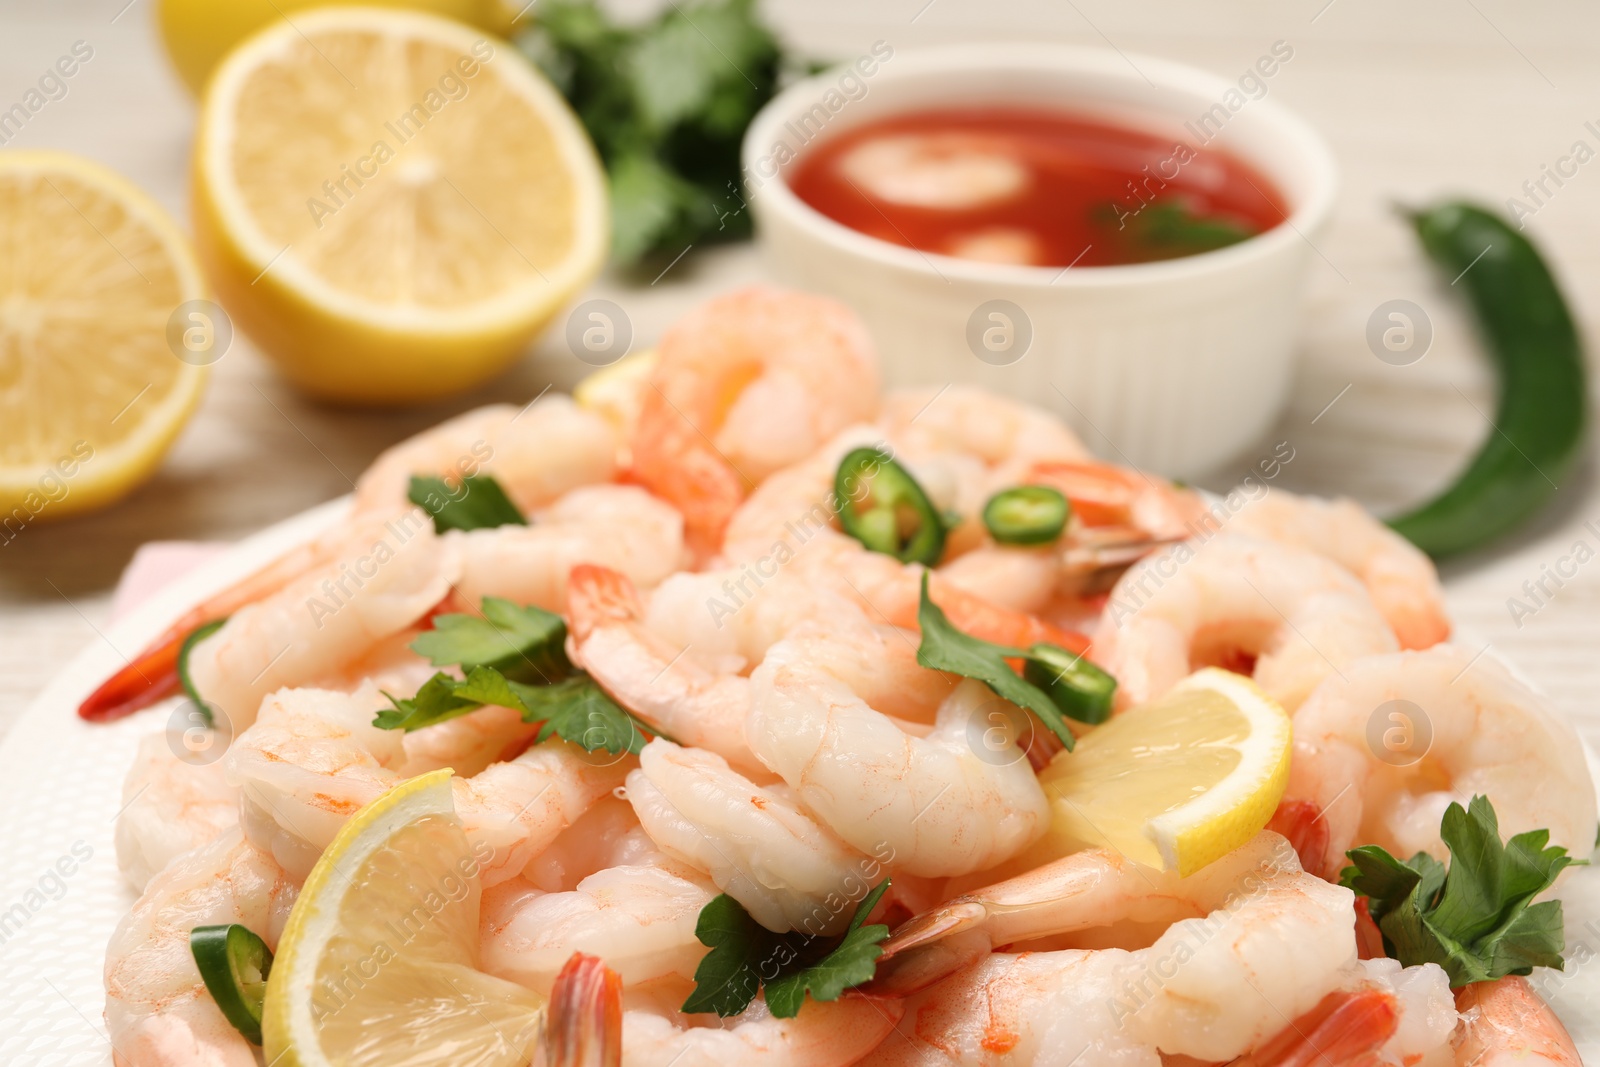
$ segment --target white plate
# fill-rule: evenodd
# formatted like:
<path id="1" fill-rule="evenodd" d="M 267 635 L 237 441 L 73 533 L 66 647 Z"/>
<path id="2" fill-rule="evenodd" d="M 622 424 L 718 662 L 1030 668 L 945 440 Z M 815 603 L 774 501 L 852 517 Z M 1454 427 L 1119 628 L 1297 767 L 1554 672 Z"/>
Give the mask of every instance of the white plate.
<path id="1" fill-rule="evenodd" d="M 171 701 L 108 725 L 87 724 L 75 711 L 85 696 L 191 607 L 332 525 L 349 507 L 349 498 L 340 498 L 260 532 L 166 588 L 88 647 L 32 704 L 0 746 L 0 1042 L 0 1066 L 110 1065 L 111 1050 L 104 1026 L 103 959 L 110 933 L 135 899 L 117 871 L 113 843 L 114 821 L 121 805 L 121 786 L 141 738 L 161 728 L 176 704 Z M 1600 885 L 1600 870 L 1579 871 L 1562 888 L 1567 903 L 1568 973 L 1539 975 L 1540 986 L 1556 1005 L 1586 1060 L 1600 1066 L 1600 1061 Z M 78 864 L 73 851 L 91 854 Z"/>

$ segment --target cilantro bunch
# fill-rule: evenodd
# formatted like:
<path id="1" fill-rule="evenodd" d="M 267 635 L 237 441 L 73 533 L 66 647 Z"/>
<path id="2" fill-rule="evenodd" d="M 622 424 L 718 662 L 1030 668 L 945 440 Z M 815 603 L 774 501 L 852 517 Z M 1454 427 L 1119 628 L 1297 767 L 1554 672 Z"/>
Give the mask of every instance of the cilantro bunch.
<path id="1" fill-rule="evenodd" d="M 611 182 L 613 258 L 623 266 L 676 257 L 691 245 L 748 237 L 751 228 L 740 185 L 740 142 L 754 114 L 775 94 L 783 56 L 777 40 L 757 15 L 755 0 L 716 0 L 668 5 L 660 16 L 639 25 L 613 23 L 593 0 L 542 0 L 520 45 L 566 97 L 596 145 Z"/>
<path id="2" fill-rule="evenodd" d="M 1453 987 L 1530 973 L 1534 966 L 1563 968 L 1564 926 L 1561 901 L 1532 902 L 1567 866 L 1585 862 L 1568 856 L 1565 848 L 1547 847 L 1550 833 L 1544 829 L 1518 834 L 1502 845 L 1496 815 L 1487 796 L 1474 796 L 1466 809 L 1452 802 L 1442 819 L 1441 836 L 1452 857 L 1448 867 L 1421 851 L 1405 862 L 1377 846 L 1363 846 L 1347 852 L 1354 865 L 1343 870 L 1340 883 L 1369 898 L 1369 911 L 1382 933 L 1386 952 L 1406 966 L 1432 962 L 1444 968 Z"/>

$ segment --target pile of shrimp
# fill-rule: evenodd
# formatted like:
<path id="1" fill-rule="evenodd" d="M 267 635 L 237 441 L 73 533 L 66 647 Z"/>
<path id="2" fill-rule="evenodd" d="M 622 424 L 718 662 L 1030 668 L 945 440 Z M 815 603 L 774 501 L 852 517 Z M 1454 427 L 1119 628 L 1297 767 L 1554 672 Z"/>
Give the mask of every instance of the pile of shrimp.
<path id="1" fill-rule="evenodd" d="M 118 863 L 139 898 L 109 944 L 105 973 L 109 1036 L 123 1067 L 255 1064 L 256 1053 L 210 999 L 187 946 L 193 926 L 241 922 L 275 948 L 302 880 L 350 815 L 400 781 L 449 766 L 460 820 L 481 864 L 480 968 L 550 997 L 546 1060 L 637 1065 L 1070 1064 L 1325 1064 L 1579 1063 L 1562 1026 L 1521 977 L 1452 991 L 1442 969 L 1368 957 L 1352 892 L 1336 883 L 1345 850 L 1360 843 L 1444 857 L 1439 818 L 1448 803 L 1487 794 L 1506 834 L 1547 827 L 1553 843 L 1587 856 L 1596 837 L 1596 801 L 1577 737 L 1543 699 L 1495 663 L 1456 646 L 1432 563 L 1351 501 L 1302 498 L 1256 481 L 1218 498 L 1096 459 L 1054 414 L 964 386 L 883 391 L 867 332 L 845 306 L 807 294 L 753 287 L 708 302 L 671 327 L 629 401 L 596 410 L 559 395 L 472 411 L 386 451 L 360 481 L 348 517 L 318 539 L 192 614 L 183 625 L 228 616 L 188 657 L 190 681 L 230 727 L 221 759 L 198 761 L 157 733 L 141 745 L 116 828 Z M 1047 828 L 1044 730 L 1014 759 L 970 743 L 967 726 L 993 693 L 917 663 L 919 593 L 926 574 L 931 596 L 959 629 L 1014 648 L 1045 640 L 1087 654 L 1118 680 L 1118 709 L 1150 700 L 1205 665 L 1248 673 L 1294 717 L 1289 790 L 1273 822 L 1245 847 L 1185 879 L 1137 866 L 1108 848 L 1081 851 L 1002 880 Z M 637 755 L 600 759 L 496 706 L 408 733 L 375 728 L 374 712 L 435 673 L 409 645 L 438 613 L 475 612 L 486 595 L 540 607 L 566 619 L 569 658 L 658 736 Z M 759 998 L 732 1019 L 680 1013 L 706 947 L 695 934 L 701 908 L 726 893 L 769 930 L 839 934 L 867 889 L 894 876 L 877 914 L 894 929 L 871 984 L 780 1019 Z M 841 530 L 830 495 L 841 457 L 863 444 L 881 448 L 909 471 L 951 524 L 943 556 L 931 569 L 870 550 Z M 493 476 L 528 523 L 440 534 L 406 496 L 412 476 Z M 1071 501 L 1073 518 L 1059 542 L 1034 548 L 995 543 L 979 515 L 991 493 L 1023 484 L 1053 485 Z M 1371 711 L 1391 700 L 1427 707 L 1432 737 L 1425 760 L 1384 760 L 1368 742 Z"/>

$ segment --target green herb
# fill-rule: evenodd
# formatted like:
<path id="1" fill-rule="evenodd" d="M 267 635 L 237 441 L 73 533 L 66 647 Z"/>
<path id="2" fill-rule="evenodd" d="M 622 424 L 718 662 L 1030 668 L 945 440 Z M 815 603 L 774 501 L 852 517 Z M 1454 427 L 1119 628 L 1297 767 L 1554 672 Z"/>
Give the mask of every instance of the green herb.
<path id="1" fill-rule="evenodd" d="M 510 680 L 532 683 L 558 681 L 573 670 L 564 650 L 567 628 L 560 616 L 531 605 L 524 607 L 503 598 L 484 597 L 481 615 L 449 614 L 434 617 L 432 630 L 419 635 L 409 647 L 436 666 L 459 665 L 467 669 L 479 666 L 490 666 Z"/>
<path id="2" fill-rule="evenodd" d="M 1548 829 L 1518 834 L 1502 845 L 1495 813 L 1487 797 L 1474 796 L 1467 810 L 1452 802 L 1442 819 L 1441 836 L 1452 857 L 1448 868 L 1424 852 L 1402 862 L 1378 846 L 1362 846 L 1346 853 L 1355 865 L 1343 870 L 1340 883 L 1369 898 L 1369 910 L 1383 935 L 1386 951 L 1406 966 L 1430 962 L 1439 964 L 1448 974 L 1453 988 L 1512 975 L 1528 975 L 1534 966 L 1563 967 L 1564 926 L 1561 901 L 1532 902 L 1567 866 L 1584 862 L 1568 856 L 1564 848 L 1548 846 Z"/>
<path id="3" fill-rule="evenodd" d="M 680 1009 L 686 1013 L 714 1012 L 723 1017 L 741 1014 L 764 985 L 767 1004 L 775 1017 L 791 1018 L 798 1014 L 808 993 L 814 1001 L 835 1001 L 846 990 L 871 980 L 889 928 L 883 924 L 863 925 L 891 883 L 886 878 L 859 903 L 844 935 L 822 938 L 797 931 L 776 934 L 757 923 L 737 901 L 723 893 L 704 906 L 697 921 L 696 937 L 712 950 L 700 961 L 695 974 L 696 988 Z"/>
<path id="4" fill-rule="evenodd" d="M 518 43 L 564 94 L 594 142 L 611 178 L 613 255 L 623 266 L 679 256 L 688 247 L 749 236 L 750 220 L 741 195 L 740 148 L 743 133 L 756 112 L 775 94 L 782 55 L 775 38 L 759 19 L 755 0 L 722 0 L 668 5 L 657 18 L 632 26 L 613 22 L 590 0 L 542 2 L 534 26 Z"/>
<path id="5" fill-rule="evenodd" d="M 1203 216 L 1195 213 L 1183 198 L 1166 198 L 1145 204 L 1135 211 L 1125 210 L 1114 204 L 1108 204 L 1094 213 L 1104 227 L 1115 227 L 1116 232 L 1112 239 L 1124 246 L 1129 260 L 1135 262 L 1161 260 L 1197 254 L 1233 245 L 1254 236 L 1254 231 L 1224 218 Z"/>
<path id="6" fill-rule="evenodd" d="M 440 478 L 428 476 L 413 476 L 410 481 L 408 499 L 425 510 L 433 519 L 436 531 L 442 533 L 452 529 L 465 531 L 509 525 L 526 525 L 526 520 L 496 479 L 488 475 L 463 477 L 458 485 L 453 485 Z"/>
<path id="7" fill-rule="evenodd" d="M 929 576 L 924 573 L 918 617 L 922 637 L 916 659 L 923 666 L 982 681 L 999 696 L 1032 712 L 1071 750 L 1075 740 L 1063 717 L 1063 711 L 1044 690 L 1017 674 L 1005 660 L 1009 658 L 1039 658 L 1037 653 L 1001 646 L 967 634 L 955 628 L 943 611 L 931 599 L 928 592 Z M 1069 658 L 1072 654 L 1052 646 L 1042 646 Z"/>
<path id="8" fill-rule="evenodd" d="M 580 672 L 548 685 L 530 685 L 510 680 L 493 667 L 473 667 L 462 680 L 440 672 L 429 679 L 412 699 L 400 699 L 386 693 L 394 708 L 379 710 L 372 724 L 379 728 L 411 731 L 453 719 L 486 706 L 499 706 L 518 711 L 526 722 L 544 722 L 535 739 L 542 742 L 553 735 L 591 751 L 602 749 L 611 753 L 639 753 L 645 744 L 644 730 L 661 737 L 660 732 L 638 720 L 619 705 L 590 677 Z"/>
<path id="9" fill-rule="evenodd" d="M 176 671 L 182 690 L 204 719 L 207 727 L 215 727 L 215 715 L 211 706 L 203 699 L 194 685 L 189 672 L 189 660 L 194 647 L 221 628 L 228 621 L 225 617 L 198 626 L 184 638 L 177 657 Z"/>

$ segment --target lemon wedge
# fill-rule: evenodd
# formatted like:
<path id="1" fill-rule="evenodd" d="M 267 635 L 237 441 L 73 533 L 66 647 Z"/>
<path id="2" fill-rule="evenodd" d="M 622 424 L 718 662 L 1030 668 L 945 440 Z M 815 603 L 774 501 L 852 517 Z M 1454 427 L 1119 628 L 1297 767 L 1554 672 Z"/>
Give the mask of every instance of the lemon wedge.
<path id="1" fill-rule="evenodd" d="M 445 1062 L 473 1067 L 523 1067 L 531 1061 L 543 1015 L 543 997 L 521 987 L 477 970 L 480 891 L 477 862 L 454 811 L 448 769 L 414 778 L 396 787 L 358 812 L 327 848 L 306 881 L 281 938 L 268 983 L 263 1024 L 265 1062 L 287 1067 L 424 1067 Z"/>
<path id="2" fill-rule="evenodd" d="M 188 88 L 198 96 L 213 69 L 229 50 L 252 33 L 281 18 L 298 18 L 302 9 L 326 5 L 337 0 L 219 0 L 160 0 L 156 16 L 162 40 L 171 61 Z M 499 0 L 365 0 L 369 5 L 398 7 L 429 12 L 467 22 L 505 37 L 511 32 L 513 11 Z"/>
<path id="3" fill-rule="evenodd" d="M 651 376 L 659 361 L 655 350 L 649 349 L 628 355 L 619 361 L 592 372 L 580 380 L 573 388 L 573 399 L 581 406 L 605 418 L 618 432 L 620 440 L 626 442 L 631 439 Z"/>
<path id="4" fill-rule="evenodd" d="M 507 42 L 445 18 L 386 8 L 318 8 L 274 24 L 243 43 L 222 62 L 206 90 L 195 149 L 195 231 L 202 262 L 234 320 L 296 385 L 323 398 L 370 404 L 421 402 L 477 385 L 507 366 L 604 262 L 608 223 L 605 179 L 591 143 L 559 93 Z"/>
<path id="5" fill-rule="evenodd" d="M 1060 752 L 1039 778 L 1052 807 L 1052 823 L 1045 840 L 1032 849 L 1053 858 L 1087 847 L 1112 847 L 1136 862 L 1188 875 L 1247 843 L 1267 825 L 1287 785 L 1291 748 L 1290 717 L 1250 679 L 1211 667 L 1191 675 L 1160 699 L 1130 709 L 1084 736 L 1071 753 Z"/>
<path id="6" fill-rule="evenodd" d="M 8 541 L 33 521 L 61 517 L 108 504 L 131 491 L 151 475 L 200 400 L 208 374 L 208 357 L 169 343 L 169 326 L 205 293 L 201 272 L 186 237 L 160 207 L 115 173 L 79 157 L 55 152 L 0 152 L 0 427 L 0 542 Z"/>

